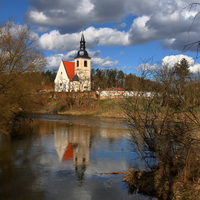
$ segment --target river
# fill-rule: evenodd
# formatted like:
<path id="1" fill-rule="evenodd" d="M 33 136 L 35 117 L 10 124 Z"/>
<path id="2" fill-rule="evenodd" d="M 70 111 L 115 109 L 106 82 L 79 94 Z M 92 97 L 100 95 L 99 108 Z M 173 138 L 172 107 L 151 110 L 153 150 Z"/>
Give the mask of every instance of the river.
<path id="1" fill-rule="evenodd" d="M 111 174 L 102 174 L 100 173 L 121 172 L 128 172 L 129 168 L 136 164 L 142 165 L 139 160 L 136 152 L 132 151 L 132 147 L 127 139 L 129 131 L 124 123 L 107 123 L 91 117 L 81 117 L 54 115 L 34 115 L 32 122 L 23 122 L 21 128 L 11 135 L 0 134 L 0 200 L 7 200 L 77 200 L 104 200 L 108 199 L 119 200 L 130 200 L 128 199 L 142 200 L 151 199 L 151 197 L 140 194 L 128 194 L 127 184 L 122 181 L 124 174 L 113 175 Z"/>

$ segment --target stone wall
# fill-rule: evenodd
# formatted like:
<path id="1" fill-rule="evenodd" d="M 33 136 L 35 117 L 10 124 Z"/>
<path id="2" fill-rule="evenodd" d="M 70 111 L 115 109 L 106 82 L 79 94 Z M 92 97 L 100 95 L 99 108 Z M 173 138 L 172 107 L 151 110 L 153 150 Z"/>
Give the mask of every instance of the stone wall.
<path id="1" fill-rule="evenodd" d="M 105 99 L 122 98 L 131 97 L 135 97 L 152 98 L 156 96 L 159 97 L 160 95 L 160 94 L 152 92 L 147 92 L 143 91 L 145 92 L 131 91 L 96 91 L 99 100 Z"/>

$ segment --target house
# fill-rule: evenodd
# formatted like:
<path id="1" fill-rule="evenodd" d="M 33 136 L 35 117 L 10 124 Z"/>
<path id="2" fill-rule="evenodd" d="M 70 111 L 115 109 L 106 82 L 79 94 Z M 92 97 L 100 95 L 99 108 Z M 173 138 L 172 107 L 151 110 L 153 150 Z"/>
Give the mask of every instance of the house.
<path id="1" fill-rule="evenodd" d="M 80 48 L 78 52 L 77 51 L 77 55 L 74 59 L 74 62 L 62 61 L 61 61 L 56 77 L 54 81 L 55 85 L 55 91 L 58 92 L 78 92 L 91 91 L 91 59 L 88 55 L 88 53 L 85 49 L 85 41 L 83 33 L 82 34 L 80 42 Z"/>
<path id="2" fill-rule="evenodd" d="M 112 87 L 110 88 L 100 89 L 100 91 L 125 91 L 125 89 L 123 88 Z"/>

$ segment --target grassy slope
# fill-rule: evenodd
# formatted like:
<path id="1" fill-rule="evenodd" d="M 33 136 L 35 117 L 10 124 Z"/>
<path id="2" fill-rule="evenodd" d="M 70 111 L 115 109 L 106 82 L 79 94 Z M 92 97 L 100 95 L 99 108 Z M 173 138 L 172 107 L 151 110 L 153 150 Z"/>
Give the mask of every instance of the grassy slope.
<path id="1" fill-rule="evenodd" d="M 111 99 L 99 100 L 91 98 L 87 98 L 89 99 L 75 99 L 77 100 L 71 99 L 61 99 L 57 100 L 55 99 L 51 99 L 47 101 L 44 103 L 44 108 L 39 112 L 46 113 L 52 113 L 50 112 L 55 111 L 59 114 L 63 114 L 82 115 L 95 116 L 102 117 L 123 118 L 125 118 L 125 115 L 120 105 L 124 101 L 121 99 Z"/>

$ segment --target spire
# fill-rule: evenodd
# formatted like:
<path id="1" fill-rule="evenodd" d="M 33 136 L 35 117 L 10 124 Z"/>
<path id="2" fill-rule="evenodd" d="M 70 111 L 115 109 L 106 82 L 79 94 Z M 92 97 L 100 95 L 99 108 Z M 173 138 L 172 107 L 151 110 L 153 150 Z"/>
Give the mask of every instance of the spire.
<path id="1" fill-rule="evenodd" d="M 87 51 L 85 49 L 85 43 L 86 43 L 84 38 L 83 29 L 82 27 L 82 33 L 80 43 L 80 50 L 78 52 L 76 57 L 74 58 L 86 58 L 91 59 L 88 55 Z"/>
<path id="2" fill-rule="evenodd" d="M 82 36 L 84 40 L 84 33 L 83 35 L 84 32 L 82 27 Z"/>
<path id="3" fill-rule="evenodd" d="M 82 30 L 82 34 L 80 44 L 80 50 L 85 50 L 85 38 L 84 40 L 83 28 Z"/>

